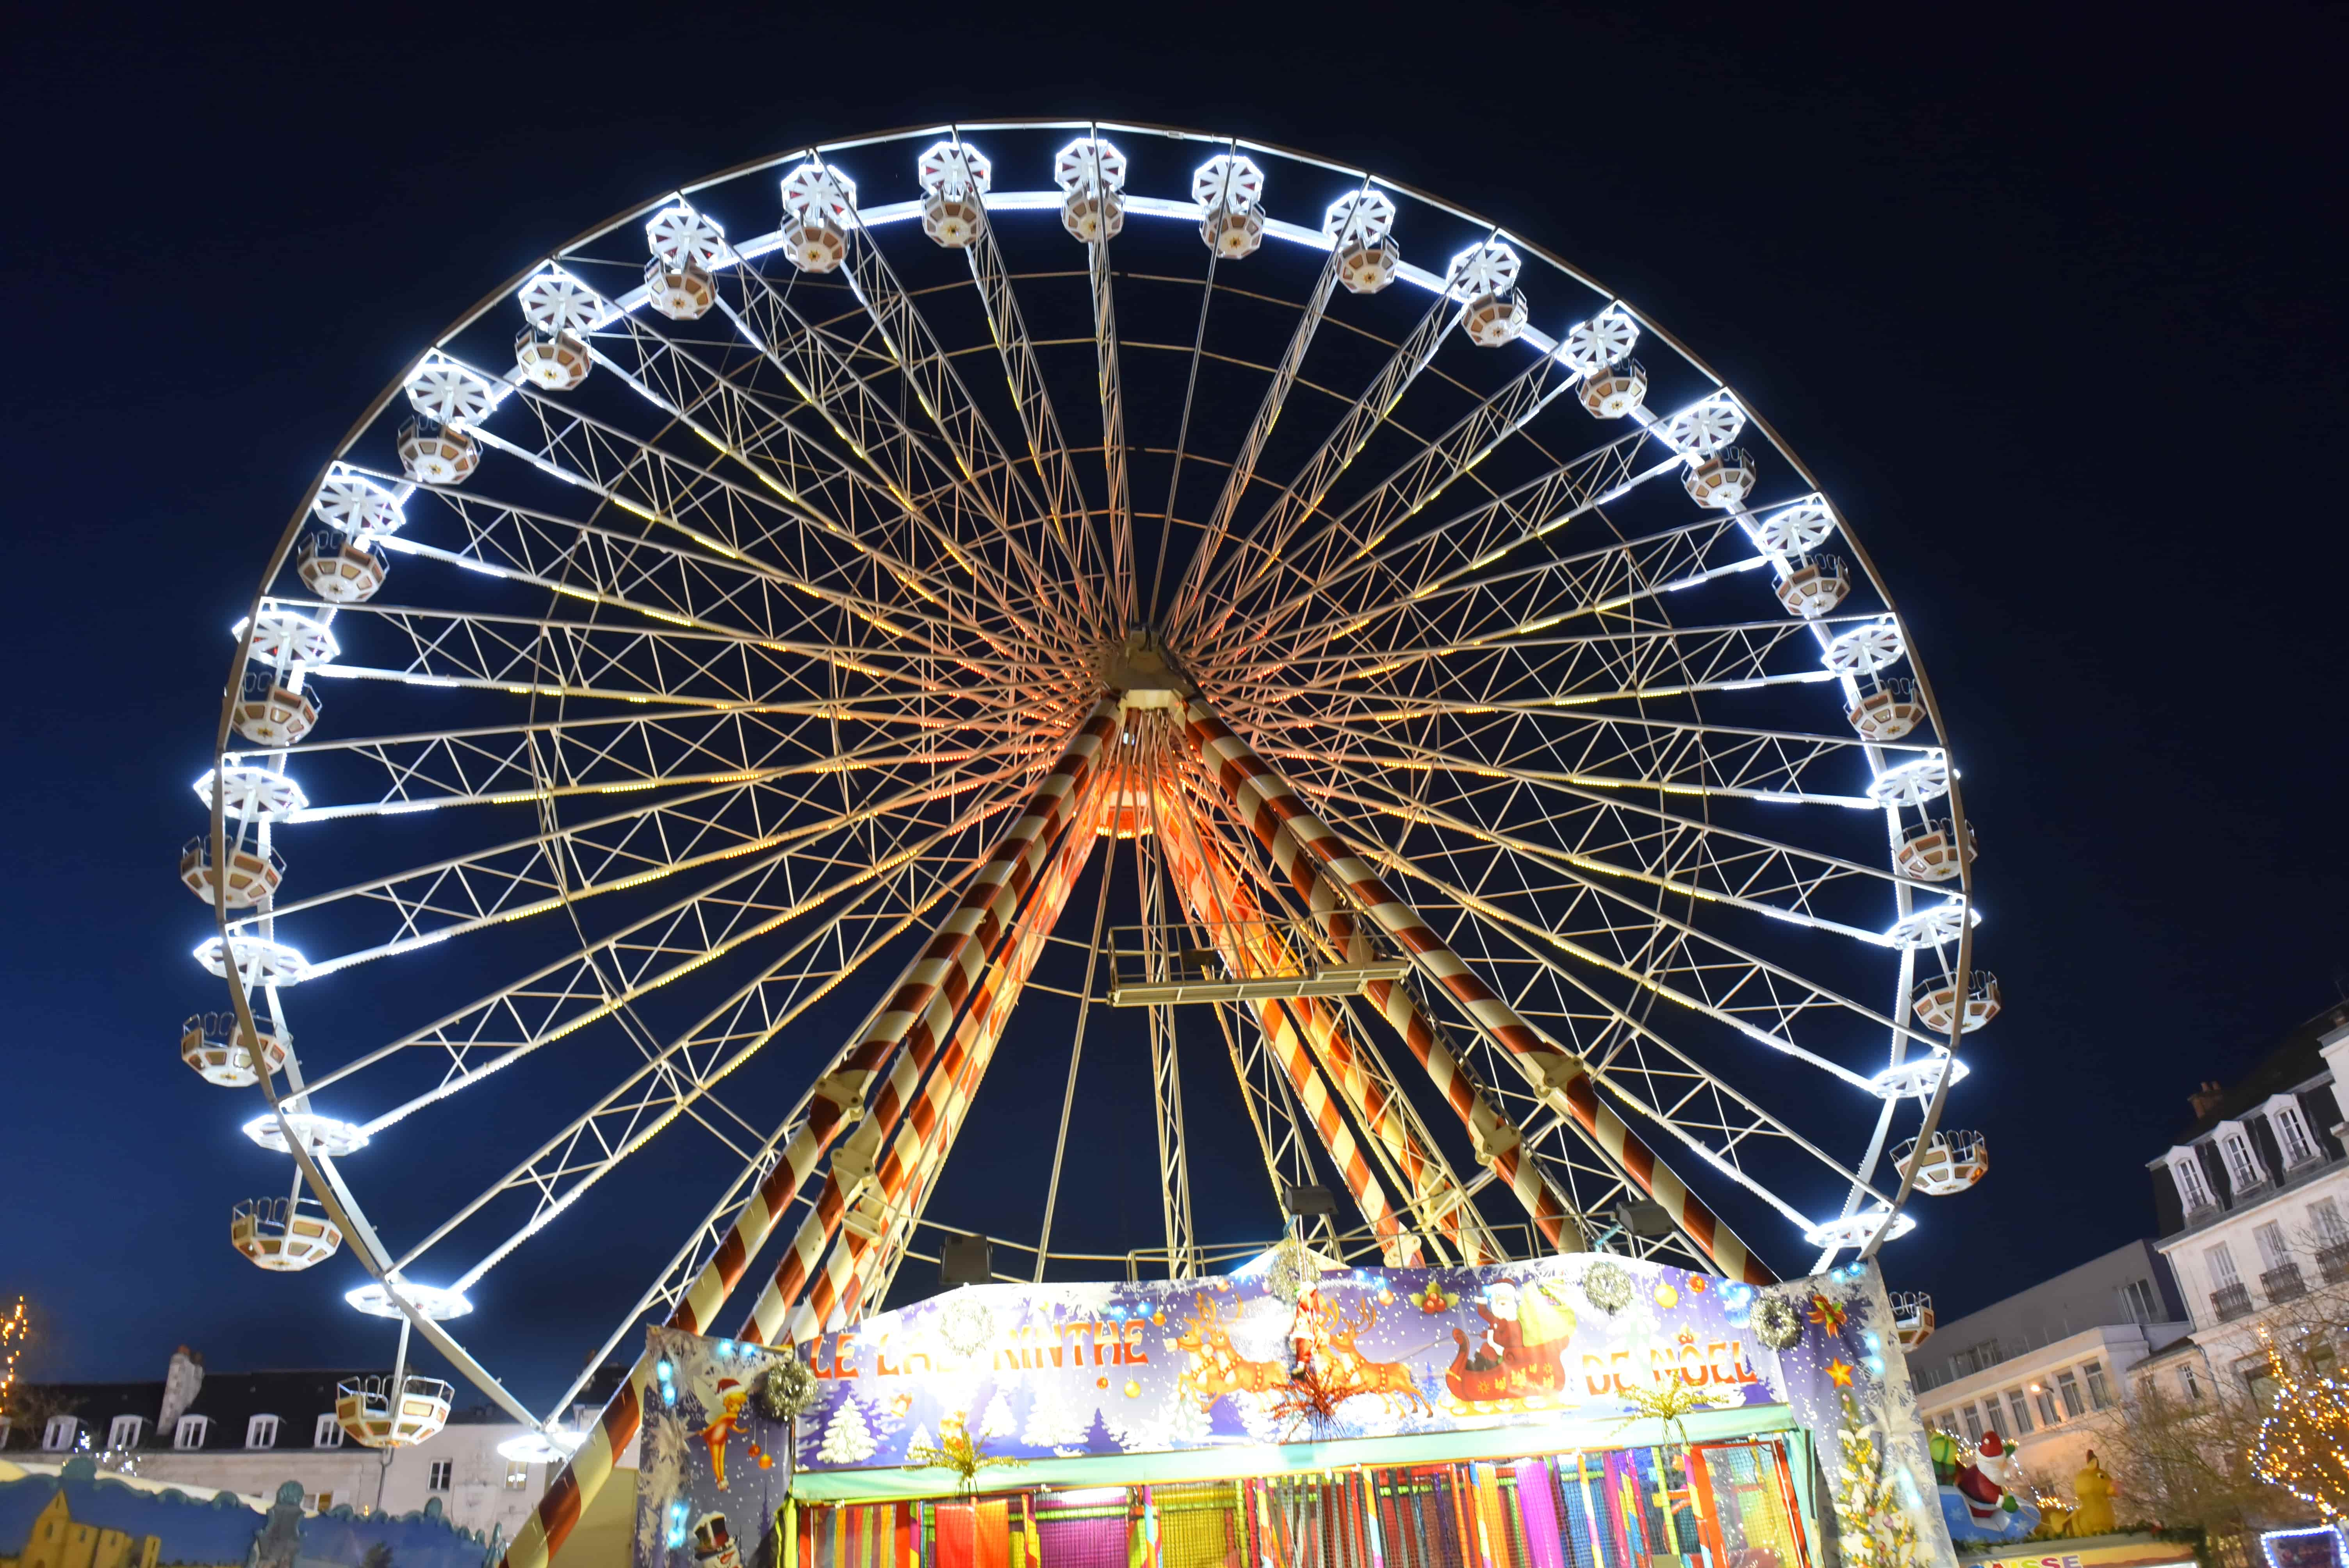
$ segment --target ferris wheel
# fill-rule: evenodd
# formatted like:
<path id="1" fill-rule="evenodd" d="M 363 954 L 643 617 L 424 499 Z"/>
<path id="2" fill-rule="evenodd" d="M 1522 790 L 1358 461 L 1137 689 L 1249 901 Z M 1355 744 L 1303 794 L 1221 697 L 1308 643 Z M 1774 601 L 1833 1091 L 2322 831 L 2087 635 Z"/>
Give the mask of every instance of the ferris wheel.
<path id="1" fill-rule="evenodd" d="M 217 923 L 195 954 L 230 998 L 182 1026 L 182 1057 L 212 1083 L 263 1090 L 250 1138 L 294 1167 L 233 1211 L 232 1242 L 263 1268 L 297 1272 L 348 1251 L 371 1279 L 347 1300 L 401 1326 L 393 1375 L 345 1389 L 345 1426 L 391 1447 L 436 1430 L 453 1390 L 406 1370 L 411 1332 L 564 1454 L 556 1417 L 647 1318 L 776 1344 L 876 1310 L 904 1262 L 971 1243 L 929 1208 L 996 1056 L 1060 1110 L 1035 1233 L 991 1238 L 1005 1278 L 1123 1268 L 1184 1276 L 1236 1255 L 1192 1211 L 1196 1159 L 1258 1164 L 1288 1222 L 1337 1259 L 1434 1266 L 1597 1247 L 1765 1284 L 1763 1253 L 1820 1268 L 1907 1231 L 1911 1194 L 1961 1191 L 1987 1169 L 1982 1138 L 1940 1126 L 1961 1038 L 1999 1012 L 1998 983 L 1972 961 L 1971 841 L 1943 727 L 1904 622 L 1844 516 L 1746 403 L 1651 321 L 1524 238 L 1364 171 L 1255 144 L 1147 127 L 1030 122 L 897 132 L 743 166 L 582 236 L 457 320 L 358 420 L 275 547 L 236 636 L 216 762 L 196 784 L 212 816 L 180 868 Z M 616 1191 L 674 1209 L 631 1294 L 579 1335 L 579 1377 L 540 1416 L 511 1390 L 465 1316 L 502 1271 L 538 1270 L 500 1306 L 548 1333 L 570 1269 L 643 1242 L 595 1217 Z M 1121 1256 L 1053 1243 L 1071 1126 L 1155 1149 L 1159 1212 Z M 543 1559 L 633 1428 L 625 1388 L 516 1552 Z M 1119 1104 L 1079 1096 L 1079 1074 L 1110 1050 L 1146 1068 Z M 1244 1116 L 1185 1119 L 1225 1059 Z M 1050 1040 L 1007 1026 L 1021 1000 L 1060 999 Z"/>

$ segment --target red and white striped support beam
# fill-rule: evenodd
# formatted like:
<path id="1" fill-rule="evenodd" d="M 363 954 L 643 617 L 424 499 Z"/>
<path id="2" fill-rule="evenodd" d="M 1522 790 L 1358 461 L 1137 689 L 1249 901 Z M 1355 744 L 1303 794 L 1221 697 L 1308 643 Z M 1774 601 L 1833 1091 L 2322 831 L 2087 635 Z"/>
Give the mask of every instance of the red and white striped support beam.
<path id="1" fill-rule="evenodd" d="M 1022 887 L 1030 875 L 1030 852 L 1040 858 L 1071 792 L 1081 783 L 1096 753 L 1115 730 L 1115 708 L 1105 701 L 1097 703 L 1015 822 L 979 869 L 967 894 L 923 954 L 900 978 L 889 1005 L 865 1037 L 839 1054 L 809 1103 L 808 1117 L 737 1217 L 734 1226 L 677 1305 L 666 1326 L 698 1334 L 709 1325 L 836 1134 L 861 1112 L 864 1084 L 886 1065 L 898 1044 L 950 972 L 1007 881 L 1019 870 Z M 642 1355 L 627 1380 L 616 1391 L 581 1446 L 563 1466 L 501 1560 L 501 1568 L 544 1568 L 564 1543 L 639 1429 L 651 1358 Z"/>
<path id="2" fill-rule="evenodd" d="M 1775 1283 L 1775 1276 L 1599 1098 L 1586 1062 L 1545 1037 L 1478 978 L 1430 926 L 1325 824 L 1282 776 L 1193 696 L 1185 706 L 1185 733 L 1242 820 L 1270 853 L 1277 866 L 1323 918 L 1334 940 L 1354 934 L 1345 909 L 1359 906 L 1506 1052 L 1548 1104 L 1579 1127 L 1591 1144 L 1665 1209 L 1683 1233 L 1728 1277 L 1756 1284 Z M 1402 985 L 1374 982 L 1365 992 L 1399 1029 L 1475 1138 L 1479 1153 L 1525 1202 L 1537 1227 L 1556 1245 L 1565 1245 L 1564 1215 L 1547 1212 L 1557 1199 L 1541 1180 L 1515 1125 L 1501 1121 L 1456 1067 Z M 1323 880 L 1333 887 L 1316 899 L 1313 886 Z"/>
<path id="3" fill-rule="evenodd" d="M 1264 922 L 1260 904 L 1206 849 L 1191 816 L 1189 801 L 1163 788 L 1154 791 L 1159 848 L 1191 920 L 1208 932 L 1235 974 L 1267 975 L 1299 970 L 1301 962 Z M 1280 1065 L 1355 1203 L 1381 1240 L 1383 1260 L 1391 1266 L 1418 1266 L 1421 1261 L 1420 1240 L 1406 1228 L 1326 1083 L 1298 1026 L 1295 1001 L 1259 1000 L 1251 1003 L 1268 1047 Z"/>
<path id="4" fill-rule="evenodd" d="M 1024 812 L 983 863 L 961 903 L 904 980 L 859 1056 L 879 1067 L 902 1055 L 882 1084 L 872 1109 L 874 1157 L 910 1102 L 924 1073 L 943 1048 L 956 1013 L 974 985 L 1027 892 L 1063 840 L 1061 830 L 1081 803 L 1095 756 L 1116 732 L 1114 699 L 1103 697 L 1040 787 Z M 780 1344 L 792 1311 L 808 1287 L 824 1247 L 846 1212 L 838 1175 L 828 1171 L 822 1191 L 737 1336 L 759 1344 Z M 832 1139 L 809 1151 L 807 1171 Z M 850 1086 L 861 1098 L 866 1078 Z"/>
<path id="5" fill-rule="evenodd" d="M 858 1203 L 877 1210 L 881 1228 L 873 1236 L 850 1232 L 844 1243 L 834 1233 L 804 1295 L 789 1312 L 787 1331 L 792 1341 L 804 1343 L 827 1327 L 836 1309 L 847 1322 L 858 1318 L 874 1265 L 890 1254 L 886 1243 L 909 1230 L 927 1195 L 927 1181 L 949 1152 L 999 1037 L 1090 855 L 1115 773 L 1106 770 L 1070 802 L 1071 829 L 1000 954 L 992 939 L 985 945 L 993 955 L 944 1052 L 894 1127 L 887 1151 L 873 1171 L 871 1187 Z M 844 1214 L 830 1175 L 817 1211 Z M 900 1057 L 897 1073 L 905 1073 L 916 1054 L 911 1049 Z"/>

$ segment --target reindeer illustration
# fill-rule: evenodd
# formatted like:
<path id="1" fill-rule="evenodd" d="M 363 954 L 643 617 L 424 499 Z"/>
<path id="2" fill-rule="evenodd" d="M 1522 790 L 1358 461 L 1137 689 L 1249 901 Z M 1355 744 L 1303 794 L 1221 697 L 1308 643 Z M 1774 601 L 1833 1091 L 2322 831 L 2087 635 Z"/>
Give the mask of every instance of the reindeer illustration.
<path id="1" fill-rule="evenodd" d="M 1330 1379 L 1347 1398 L 1363 1396 L 1379 1397 L 1389 1418 L 1433 1415 L 1433 1409 L 1418 1387 L 1405 1362 L 1371 1360 L 1359 1350 L 1358 1338 L 1375 1326 L 1379 1315 L 1376 1303 L 1365 1301 L 1360 1320 L 1340 1315 L 1333 1305 L 1321 1307 Z"/>
<path id="2" fill-rule="evenodd" d="M 1195 1297 L 1199 1312 L 1174 1343 L 1192 1357 L 1178 1378 L 1178 1389 L 1195 1396 L 1203 1412 L 1226 1394 L 1244 1392 L 1262 1394 L 1288 1381 L 1289 1370 L 1285 1361 L 1256 1360 L 1240 1356 L 1233 1347 L 1230 1336 L 1231 1321 L 1222 1317 L 1219 1303 L 1204 1292 Z"/>

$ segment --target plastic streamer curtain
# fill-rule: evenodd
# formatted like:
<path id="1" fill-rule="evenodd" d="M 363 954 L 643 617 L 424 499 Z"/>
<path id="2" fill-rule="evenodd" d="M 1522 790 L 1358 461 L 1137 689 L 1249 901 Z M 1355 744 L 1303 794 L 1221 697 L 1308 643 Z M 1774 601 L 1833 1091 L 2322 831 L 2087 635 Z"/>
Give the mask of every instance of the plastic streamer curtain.
<path id="1" fill-rule="evenodd" d="M 1270 1478 L 1026 1492 L 928 1501 L 802 1506 L 792 1568 L 1258 1568 L 1268 1562 L 1277 1568 L 1811 1568 L 1784 1446 L 1766 1439 L 1571 1453 L 1500 1462 L 1459 1462 L 1333 1470 Z"/>

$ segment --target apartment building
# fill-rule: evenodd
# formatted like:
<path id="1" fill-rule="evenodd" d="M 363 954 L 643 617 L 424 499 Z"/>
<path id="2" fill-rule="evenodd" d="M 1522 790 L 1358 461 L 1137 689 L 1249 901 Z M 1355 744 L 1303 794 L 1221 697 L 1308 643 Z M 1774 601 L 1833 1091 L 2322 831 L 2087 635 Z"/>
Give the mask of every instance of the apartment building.
<path id="1" fill-rule="evenodd" d="M 2349 1319 L 2349 1006 L 2341 1006 L 2302 1024 L 2240 1080 L 2230 1086 L 2208 1081 L 2190 1099 L 2196 1119 L 2149 1162 L 2160 1233 L 2156 1245 L 2171 1264 L 2191 1317 L 2192 1336 L 2148 1366 L 2143 1375 L 2170 1380 L 2165 1392 L 2191 1399 L 2214 1379 L 2261 1396 L 2269 1385 L 2261 1329 L 2290 1338 L 2319 1366 L 2337 1363 L 2344 1353 L 2343 1324 Z"/>
<path id="2" fill-rule="evenodd" d="M 2150 1242 L 2138 1240 L 1946 1325 L 1906 1357 L 1926 1424 L 1977 1445 L 1992 1430 L 2017 1452 L 2024 1472 L 2038 1491 L 2069 1496 L 2072 1480 L 2125 1394 L 2125 1379 L 2144 1361 L 2187 1336 L 2186 1313 L 2168 1264 Z"/>

